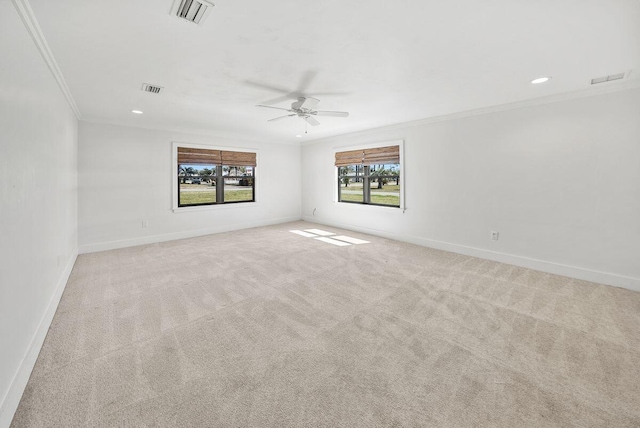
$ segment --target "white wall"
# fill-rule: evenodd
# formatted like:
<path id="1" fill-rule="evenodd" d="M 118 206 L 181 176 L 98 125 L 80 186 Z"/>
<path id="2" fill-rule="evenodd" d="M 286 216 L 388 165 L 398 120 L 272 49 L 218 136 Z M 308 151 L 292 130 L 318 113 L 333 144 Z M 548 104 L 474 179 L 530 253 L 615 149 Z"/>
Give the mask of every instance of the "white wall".
<path id="1" fill-rule="evenodd" d="M 87 122 L 81 122 L 79 130 L 79 239 L 81 253 L 181 238 L 295 220 L 300 220 L 300 150 L 299 146 L 236 141 L 212 137 Z M 172 212 L 172 141 L 230 147 L 258 149 L 257 185 L 257 203 L 231 204 L 198 211 Z M 148 221 L 148 228 L 142 228 L 142 220 Z"/>
<path id="2" fill-rule="evenodd" d="M 77 253 L 77 121 L 63 94 L 13 6 L 9 1 L 0 1 L 0 163 L 0 426 L 8 426 L 19 401 L 37 356 Z"/>
<path id="3" fill-rule="evenodd" d="M 640 290 L 640 88 L 619 92 L 450 120 L 382 129 L 324 140 L 302 147 L 303 219 L 350 228 L 421 244 L 581 278 Z M 405 166 L 406 213 L 397 209 L 360 206 L 333 202 L 335 169 L 333 165 L 333 149 L 399 139 L 405 140 Z M 501 233 L 498 241 L 489 240 L 491 230 Z"/>

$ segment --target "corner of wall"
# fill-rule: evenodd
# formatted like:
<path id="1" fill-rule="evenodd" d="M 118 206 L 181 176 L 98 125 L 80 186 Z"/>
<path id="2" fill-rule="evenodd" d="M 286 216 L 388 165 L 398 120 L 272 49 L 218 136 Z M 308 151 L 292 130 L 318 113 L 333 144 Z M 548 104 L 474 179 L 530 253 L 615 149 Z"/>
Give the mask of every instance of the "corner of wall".
<path id="1" fill-rule="evenodd" d="M 80 112 L 68 86 L 50 49 L 28 0 L 11 0 L 14 6 L 41 55 L 52 75 L 55 79 L 60 89 L 77 119 L 81 118 Z"/>
<path id="2" fill-rule="evenodd" d="M 208 235 L 271 225 L 291 222 L 300 220 L 299 215 L 279 218 L 241 223 L 228 224 L 220 226 L 177 232 L 172 232 L 155 235 L 149 235 L 132 238 L 102 242 L 79 245 L 79 254 L 83 254 L 117 249 L 157 243 Z"/>
<path id="3" fill-rule="evenodd" d="M 23 393 L 25 389 L 49 329 L 75 263 L 78 255 L 78 249 L 76 248 L 67 263 L 57 283 L 54 294 L 50 300 L 45 313 L 41 319 L 37 329 L 30 342 L 30 344 L 10 385 L 9 390 L 0 404 L 0 427 L 9 427 L 20 402 Z"/>

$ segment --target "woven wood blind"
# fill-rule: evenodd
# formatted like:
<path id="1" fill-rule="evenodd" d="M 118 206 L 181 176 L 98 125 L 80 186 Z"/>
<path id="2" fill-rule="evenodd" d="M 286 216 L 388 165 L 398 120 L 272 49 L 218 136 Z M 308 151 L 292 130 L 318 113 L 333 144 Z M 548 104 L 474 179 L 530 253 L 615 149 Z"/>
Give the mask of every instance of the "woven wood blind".
<path id="1" fill-rule="evenodd" d="M 194 164 L 199 165 L 204 164 L 209 165 L 214 164 L 219 165 L 221 162 L 221 152 L 218 150 L 200 149 L 192 148 L 178 147 L 178 164 Z"/>
<path id="2" fill-rule="evenodd" d="M 256 153 L 247 152 L 221 151 L 222 165 L 237 166 L 256 166 Z"/>
<path id="3" fill-rule="evenodd" d="M 358 164 L 362 164 L 364 157 L 364 150 L 360 149 L 360 150 L 347 151 L 343 152 L 337 152 L 335 155 L 335 166 L 337 167 Z"/>
<path id="4" fill-rule="evenodd" d="M 379 147 L 380 148 L 366 149 L 364 151 L 363 165 L 384 164 L 398 164 L 400 160 L 399 146 L 395 146 Z"/>
<path id="5" fill-rule="evenodd" d="M 337 167 L 351 165 L 356 165 L 360 164 L 364 165 L 383 164 L 396 164 L 400 162 L 399 146 L 394 146 L 381 147 L 370 149 L 364 149 L 341 152 L 337 152 L 335 155 L 335 166 Z"/>
<path id="6" fill-rule="evenodd" d="M 256 166 L 256 153 L 245 152 L 225 151 L 205 149 L 178 147 L 178 164 L 182 164 L 209 165 L 213 164 L 217 165 L 242 166 Z"/>

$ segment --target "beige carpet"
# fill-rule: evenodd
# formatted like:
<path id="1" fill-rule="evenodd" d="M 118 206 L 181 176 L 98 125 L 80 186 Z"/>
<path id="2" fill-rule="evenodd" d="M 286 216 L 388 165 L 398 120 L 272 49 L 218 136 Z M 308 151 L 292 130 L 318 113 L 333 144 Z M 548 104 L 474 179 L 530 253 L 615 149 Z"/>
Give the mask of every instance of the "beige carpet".
<path id="1" fill-rule="evenodd" d="M 252 427 L 539 426 L 640 426 L 640 293 L 566 278 L 493 262 L 341 230 L 348 236 L 370 240 L 369 244 L 339 247 L 288 232 L 313 227 L 338 232 L 335 228 L 300 222 L 79 256 L 43 348 L 14 419 L 12 427 L 77 426 Z"/>

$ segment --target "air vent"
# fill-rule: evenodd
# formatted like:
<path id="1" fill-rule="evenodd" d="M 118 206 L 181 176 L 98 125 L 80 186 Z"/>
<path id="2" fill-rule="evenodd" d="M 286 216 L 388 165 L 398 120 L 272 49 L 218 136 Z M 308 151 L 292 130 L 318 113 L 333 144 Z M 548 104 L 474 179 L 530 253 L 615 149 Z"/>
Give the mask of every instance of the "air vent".
<path id="1" fill-rule="evenodd" d="M 164 87 L 162 87 L 155 85 L 144 83 L 142 87 L 142 91 L 156 94 L 160 93 L 163 88 Z"/>
<path id="2" fill-rule="evenodd" d="M 209 14 L 214 5 L 213 3 L 201 0 L 174 0 L 172 8 L 170 12 L 171 16 L 176 16 L 190 22 L 200 25 L 202 25 L 206 18 Z"/>
<path id="3" fill-rule="evenodd" d="M 630 71 L 628 72 L 614 74 L 591 79 L 591 85 L 593 85 L 607 82 L 612 81 L 623 79 L 630 73 Z"/>

